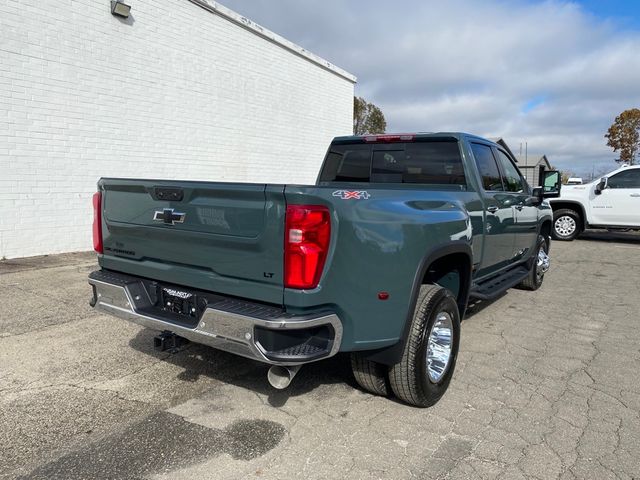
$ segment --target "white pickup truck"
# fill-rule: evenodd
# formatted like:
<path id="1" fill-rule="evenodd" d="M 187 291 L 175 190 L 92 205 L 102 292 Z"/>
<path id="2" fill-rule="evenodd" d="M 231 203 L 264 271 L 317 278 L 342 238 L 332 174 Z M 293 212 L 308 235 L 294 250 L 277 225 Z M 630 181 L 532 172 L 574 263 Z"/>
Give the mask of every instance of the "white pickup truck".
<path id="1" fill-rule="evenodd" d="M 640 165 L 622 167 L 610 173 L 601 179 L 582 185 L 563 185 L 560 197 L 549 199 L 554 215 L 552 234 L 556 240 L 574 240 L 585 228 L 598 228 L 628 230 L 640 230 Z"/>

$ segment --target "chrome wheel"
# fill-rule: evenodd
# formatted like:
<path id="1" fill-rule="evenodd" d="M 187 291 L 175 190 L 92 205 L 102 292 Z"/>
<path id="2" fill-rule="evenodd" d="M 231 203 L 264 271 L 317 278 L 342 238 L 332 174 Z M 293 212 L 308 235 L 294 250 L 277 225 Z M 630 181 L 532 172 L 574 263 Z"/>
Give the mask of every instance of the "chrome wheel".
<path id="1" fill-rule="evenodd" d="M 550 258 L 545 250 L 542 244 L 538 252 L 538 256 L 536 268 L 536 273 L 538 281 L 540 282 L 545 273 L 549 270 L 550 266 Z"/>
<path id="2" fill-rule="evenodd" d="M 438 383 L 447 372 L 451 359 L 453 339 L 453 323 L 450 314 L 446 312 L 441 312 L 437 314 L 436 319 L 429 333 L 426 360 L 429 380 L 433 383 Z"/>
<path id="3" fill-rule="evenodd" d="M 566 215 L 558 217 L 555 221 L 554 226 L 556 233 L 560 236 L 564 237 L 571 236 L 576 230 L 577 226 L 576 222 L 573 217 Z"/>

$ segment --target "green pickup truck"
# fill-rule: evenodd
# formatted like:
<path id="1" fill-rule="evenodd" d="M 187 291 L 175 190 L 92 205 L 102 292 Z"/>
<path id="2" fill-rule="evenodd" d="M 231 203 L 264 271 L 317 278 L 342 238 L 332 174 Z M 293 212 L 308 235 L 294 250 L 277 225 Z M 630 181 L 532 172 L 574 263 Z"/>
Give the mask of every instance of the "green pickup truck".
<path id="1" fill-rule="evenodd" d="M 354 376 L 360 386 L 373 394 L 394 395 L 409 404 L 424 407 L 434 404 L 446 391 L 454 370 L 460 336 L 460 320 L 471 299 L 488 300 L 515 286 L 535 291 L 548 270 L 552 212 L 544 197 L 559 194 L 559 173 L 547 173 L 555 179 L 556 189 L 530 189 L 507 150 L 488 140 L 459 132 L 337 137 L 332 141 L 315 185 L 282 185 L 101 178 L 94 199 L 93 239 L 101 268 L 88 276 L 93 290 L 92 307 L 161 332 L 155 339 L 157 349 L 172 348 L 185 339 L 270 364 L 268 380 L 276 388 L 286 388 L 303 364 L 322 360 L 341 352 L 349 352 Z"/>

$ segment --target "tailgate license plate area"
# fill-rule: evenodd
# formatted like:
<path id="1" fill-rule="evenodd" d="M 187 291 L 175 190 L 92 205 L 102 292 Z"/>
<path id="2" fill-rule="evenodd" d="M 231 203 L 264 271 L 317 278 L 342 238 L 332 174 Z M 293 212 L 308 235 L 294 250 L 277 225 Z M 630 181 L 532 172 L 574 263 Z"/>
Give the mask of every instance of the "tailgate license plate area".
<path id="1" fill-rule="evenodd" d="M 156 308 L 166 313 L 176 315 L 186 320 L 193 320 L 199 318 L 202 308 L 202 303 L 206 306 L 206 298 L 200 303 L 198 296 L 194 293 L 170 287 L 157 285 L 157 297 Z"/>

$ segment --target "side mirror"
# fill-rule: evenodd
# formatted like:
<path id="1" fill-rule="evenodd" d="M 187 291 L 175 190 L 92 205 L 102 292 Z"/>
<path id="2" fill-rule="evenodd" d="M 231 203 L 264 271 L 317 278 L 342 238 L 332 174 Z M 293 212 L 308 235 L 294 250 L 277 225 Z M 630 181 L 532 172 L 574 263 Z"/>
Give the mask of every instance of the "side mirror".
<path id="1" fill-rule="evenodd" d="M 544 199 L 544 189 L 541 187 L 537 187 L 532 189 L 532 195 L 526 199 L 526 205 L 529 206 L 536 206 L 541 205 Z"/>
<path id="2" fill-rule="evenodd" d="M 600 195 L 604 189 L 606 189 L 608 184 L 608 180 L 607 177 L 603 177 L 600 181 L 596 186 L 594 192 L 596 195 Z"/>
<path id="3" fill-rule="evenodd" d="M 561 186 L 561 175 L 559 171 L 544 171 L 543 194 L 543 198 L 556 198 L 560 196 Z"/>

